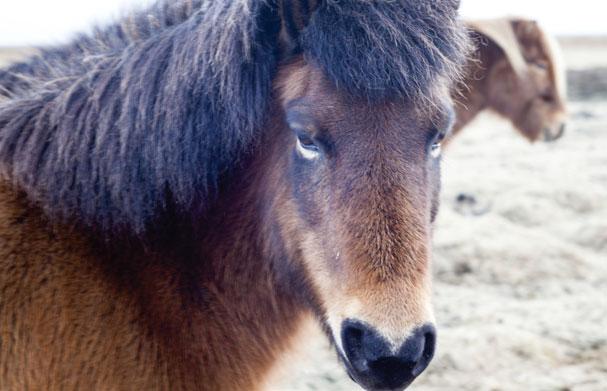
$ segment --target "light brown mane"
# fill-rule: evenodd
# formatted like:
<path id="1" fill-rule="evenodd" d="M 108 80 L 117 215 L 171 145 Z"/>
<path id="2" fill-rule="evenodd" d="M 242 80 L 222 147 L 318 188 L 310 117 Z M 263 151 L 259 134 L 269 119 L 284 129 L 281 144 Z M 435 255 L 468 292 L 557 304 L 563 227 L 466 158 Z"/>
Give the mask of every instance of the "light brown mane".
<path id="1" fill-rule="evenodd" d="M 542 36 L 543 47 L 544 47 L 548 56 L 551 66 L 551 79 L 557 88 L 557 93 L 559 97 L 563 102 L 567 101 L 567 89 L 566 70 L 566 66 L 560 44 L 558 42 L 555 36 L 548 34 L 540 23 L 540 29 Z"/>

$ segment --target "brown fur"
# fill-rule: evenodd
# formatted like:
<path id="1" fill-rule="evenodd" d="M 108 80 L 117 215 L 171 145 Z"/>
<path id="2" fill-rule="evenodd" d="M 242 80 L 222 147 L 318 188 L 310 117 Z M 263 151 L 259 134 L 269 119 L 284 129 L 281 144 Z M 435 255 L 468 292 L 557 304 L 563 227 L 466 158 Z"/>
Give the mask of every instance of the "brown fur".
<path id="1" fill-rule="evenodd" d="M 529 141 L 534 142 L 542 137 L 546 140 L 551 141 L 561 136 L 566 115 L 566 98 L 562 79 L 564 70 L 560 68 L 558 54 L 550 44 L 550 37 L 536 22 L 523 19 L 494 20 L 470 23 L 471 33 L 478 46 L 477 53 L 469 62 L 464 80 L 457 89 L 454 98 L 456 102 L 457 120 L 450 141 L 481 112 L 486 109 L 493 111 L 511 121 L 517 130 Z M 505 34 L 494 38 L 496 22 L 503 22 L 503 26 L 512 30 L 513 35 Z M 491 29 L 483 27 L 483 23 L 493 24 Z M 508 42 L 508 36 L 515 38 L 517 42 Z"/>
<path id="2" fill-rule="evenodd" d="M 418 151 L 424 151 L 425 133 L 412 131 L 417 128 L 431 128 L 430 124 L 412 124 L 405 130 L 395 122 L 398 118 L 412 118 L 413 122 L 423 120 L 406 109 L 406 104 L 387 103 L 370 111 L 361 103 L 332 98 L 338 95 L 328 87 L 320 74 L 311 67 L 297 69 L 284 79 L 288 87 L 283 90 L 283 102 L 288 107 L 294 102 L 305 115 L 313 118 L 307 129 L 318 137 L 329 139 L 347 153 L 337 157 L 331 172 L 323 172 L 315 186 L 326 191 L 315 191 L 309 196 L 314 209 L 319 208 L 318 216 L 312 216 L 313 226 L 302 233 L 298 219 L 288 219 L 284 235 L 298 240 L 305 266 L 311 276 L 321 302 L 327 306 L 325 314 L 333 332 L 339 332 L 339 322 L 347 318 L 362 319 L 373 325 L 394 341 L 402 341 L 411 329 L 433 319 L 429 304 L 428 266 L 430 239 L 430 216 L 419 211 L 429 211 L 434 192 L 426 190 L 435 177 L 406 186 L 405 179 L 424 178 L 423 167 L 417 164 L 425 158 Z M 295 87 L 303 81 L 309 81 L 305 87 Z M 329 135 L 322 133 L 328 128 L 333 129 Z M 380 129 L 372 125 L 389 124 Z M 344 148 L 348 143 L 355 148 Z"/>
<path id="3" fill-rule="evenodd" d="M 400 344 L 415 327 L 433 320 L 429 300 L 429 268 L 431 223 L 438 189 L 438 172 L 430 167 L 425 153 L 429 130 L 436 123 L 406 102 L 390 102 L 372 106 L 338 93 L 317 69 L 299 59 L 280 73 L 273 110 L 275 119 L 296 106 L 312 121 L 308 130 L 320 132 L 335 147 L 332 166 L 315 177 L 317 182 L 302 189 L 288 178 L 305 176 L 295 174 L 295 136 L 283 121 L 275 121 L 261 152 L 220 196 L 219 204 L 195 239 L 180 230 L 152 251 L 136 243 L 100 243 L 92 234 L 49 222 L 42 211 L 28 203 L 24 195 L 4 184 L 0 189 L 0 389 L 69 390 L 93 389 L 116 390 L 249 390 L 257 388 L 282 350 L 286 347 L 304 315 L 314 310 L 332 338 L 339 334 L 340 321 L 354 317 L 373 325 L 389 340 Z"/>
<path id="4" fill-rule="evenodd" d="M 261 250 L 238 246 L 247 242 L 232 238 L 235 245 L 214 247 L 212 258 L 218 260 L 213 275 L 226 278 L 209 281 L 210 270 L 183 269 L 189 261 L 176 254 L 145 253 L 137 249 L 121 253 L 101 251 L 94 239 L 62 226 L 52 226 L 37 208 L 29 206 L 22 196 L 3 185 L 0 191 L 0 341 L 0 389 L 65 390 L 99 389 L 110 390 L 240 390 L 251 389 L 269 367 L 295 327 L 301 306 L 296 306 L 287 295 L 277 298 L 269 272 L 258 263 L 242 262 L 245 257 Z M 228 233 L 232 224 L 247 227 L 234 231 L 241 235 L 253 235 L 251 222 L 233 221 L 221 226 Z"/>
<path id="5" fill-rule="evenodd" d="M 431 232 L 438 205 L 441 137 L 452 124 L 451 83 L 459 76 L 468 48 L 467 36 L 456 18 L 457 0 L 432 1 L 421 7 L 417 1 L 239 1 L 164 2 L 123 22 L 1 72 L 0 82 L 11 99 L 0 107 L 0 390 L 255 390 L 262 386 L 273 365 L 310 313 L 316 316 L 354 380 L 369 390 L 406 388 L 428 365 L 434 354 L 436 337 L 430 301 Z"/>

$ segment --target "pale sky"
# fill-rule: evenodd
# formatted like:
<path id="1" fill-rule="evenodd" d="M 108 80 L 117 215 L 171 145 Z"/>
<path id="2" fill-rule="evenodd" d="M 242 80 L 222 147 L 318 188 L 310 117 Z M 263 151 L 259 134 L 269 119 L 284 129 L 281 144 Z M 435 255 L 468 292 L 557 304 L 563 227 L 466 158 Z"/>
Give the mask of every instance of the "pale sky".
<path id="1" fill-rule="evenodd" d="M 74 33 L 86 30 L 91 24 L 107 22 L 117 17 L 133 7 L 152 2 L 154 0 L 0 0 L 0 46 L 24 46 L 50 44 L 64 42 Z M 462 0 L 462 15 L 471 18 L 482 18 L 509 15 L 526 16 L 539 20 L 552 33 L 562 35 L 607 35 L 607 1 L 599 0 Z"/>

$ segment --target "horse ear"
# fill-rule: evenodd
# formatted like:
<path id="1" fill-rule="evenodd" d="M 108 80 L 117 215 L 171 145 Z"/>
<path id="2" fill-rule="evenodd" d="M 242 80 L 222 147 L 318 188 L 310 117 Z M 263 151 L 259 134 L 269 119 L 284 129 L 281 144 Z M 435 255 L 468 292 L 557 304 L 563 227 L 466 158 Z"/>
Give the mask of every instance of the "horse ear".
<path id="1" fill-rule="evenodd" d="M 287 52 L 294 52 L 299 50 L 299 37 L 301 32 L 308 24 L 314 13 L 320 7 L 322 0 L 279 0 L 279 6 L 281 21 L 281 39 Z"/>
<path id="2" fill-rule="evenodd" d="M 467 24 L 470 29 L 486 37 L 500 47 L 503 51 L 507 59 L 517 75 L 523 79 L 527 76 L 528 67 L 527 63 L 523 56 L 519 42 L 513 27 L 512 20 L 508 19 L 489 19 L 491 20 L 468 21 Z"/>

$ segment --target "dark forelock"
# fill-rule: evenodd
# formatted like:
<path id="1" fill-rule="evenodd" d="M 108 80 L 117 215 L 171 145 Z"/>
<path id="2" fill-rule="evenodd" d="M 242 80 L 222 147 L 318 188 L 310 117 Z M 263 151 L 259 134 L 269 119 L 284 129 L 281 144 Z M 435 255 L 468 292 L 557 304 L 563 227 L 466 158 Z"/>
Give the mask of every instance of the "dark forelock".
<path id="1" fill-rule="evenodd" d="M 422 1 L 418 0 L 361 0 L 355 1 L 325 0 L 301 36 L 301 45 L 307 58 L 321 67 L 335 85 L 353 94 L 371 98 L 384 98 L 392 96 L 406 96 L 410 98 L 429 96 L 434 84 L 453 79 L 459 72 L 466 59 L 468 41 L 457 17 L 456 5 L 453 0 Z"/>

